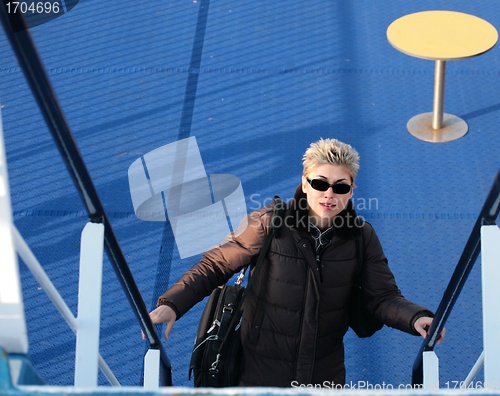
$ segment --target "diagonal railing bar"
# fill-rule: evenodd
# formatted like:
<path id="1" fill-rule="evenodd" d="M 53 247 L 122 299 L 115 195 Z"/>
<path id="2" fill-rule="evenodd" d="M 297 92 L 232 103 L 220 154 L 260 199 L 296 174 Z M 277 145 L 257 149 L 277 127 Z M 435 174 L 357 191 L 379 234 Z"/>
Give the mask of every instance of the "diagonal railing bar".
<path id="1" fill-rule="evenodd" d="M 481 227 L 484 225 L 494 225 L 499 214 L 500 210 L 500 170 L 495 179 L 488 196 L 478 217 L 453 274 L 445 291 L 437 310 L 432 325 L 429 330 L 429 334 L 422 344 L 413 365 L 412 374 L 412 381 L 413 385 L 423 385 L 423 353 L 429 351 L 433 351 L 435 346 L 436 341 L 443 328 L 462 289 L 479 255 L 481 248 Z"/>
<path id="2" fill-rule="evenodd" d="M 160 349 L 161 365 L 161 385 L 172 385 L 171 366 L 169 359 L 161 344 L 160 339 L 150 319 L 149 314 L 108 218 L 79 150 L 61 107 L 46 73 L 39 55 L 28 29 L 24 17 L 21 13 L 8 13 L 5 2 L 0 5 L 0 14 L 3 27 L 39 107 L 58 148 L 61 156 L 71 176 L 87 210 L 91 222 L 103 223 L 105 227 L 105 245 L 107 253 L 120 282 L 147 339 L 151 349 Z"/>

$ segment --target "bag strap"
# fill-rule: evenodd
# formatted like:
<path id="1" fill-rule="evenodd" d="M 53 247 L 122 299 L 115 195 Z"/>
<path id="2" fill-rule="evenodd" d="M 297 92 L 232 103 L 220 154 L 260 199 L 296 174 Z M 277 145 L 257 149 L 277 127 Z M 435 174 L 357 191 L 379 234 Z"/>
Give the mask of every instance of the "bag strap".
<path id="1" fill-rule="evenodd" d="M 286 205 L 282 198 L 276 195 L 273 200 L 273 214 L 271 219 L 270 230 L 267 236 L 261 249 L 256 262 L 254 266 L 255 268 L 253 275 L 254 279 L 261 270 L 257 271 L 257 269 L 262 267 L 262 263 L 264 260 L 273 238 L 275 237 L 279 237 L 279 231 L 284 221 L 284 215 L 286 211 Z M 246 265 L 241 271 L 239 275 L 235 284 L 240 285 L 244 278 L 245 274 L 247 270 L 250 265 Z"/>
<path id="2" fill-rule="evenodd" d="M 262 263 L 270 246 L 272 239 L 277 236 L 279 230 L 283 223 L 284 215 L 287 206 L 279 196 L 275 196 L 273 200 L 274 211 L 271 221 L 270 231 L 266 237 L 266 238 L 259 254 L 253 276 L 248 281 L 247 287 L 251 280 L 255 278 L 258 275 L 262 276 L 264 267 Z M 218 351 L 220 352 L 226 343 L 227 338 L 224 337 L 228 327 L 233 328 L 235 320 L 238 320 L 238 316 L 232 315 L 233 309 L 241 309 L 244 297 L 238 301 L 236 293 L 233 288 L 233 295 L 229 300 L 231 306 L 225 305 L 224 308 L 228 311 L 223 313 L 223 317 L 221 320 L 221 324 L 218 335 L 222 341 Z M 246 271 L 250 265 L 243 268 L 235 284 L 240 286 Z M 213 363 L 216 366 L 218 362 L 217 361 Z M 224 320 L 225 316 L 228 319 Z"/>
<path id="3" fill-rule="evenodd" d="M 222 310 L 222 315 L 220 320 L 219 329 L 216 336 L 220 339 L 225 340 L 225 335 L 234 316 L 232 315 L 233 311 L 237 309 L 239 302 L 238 295 L 238 291 L 233 288 L 225 288 L 223 292 L 225 295 L 220 297 L 223 297 L 224 303 Z"/>
<path id="4" fill-rule="evenodd" d="M 286 206 L 284 202 L 279 196 L 275 196 L 273 200 L 273 208 L 274 206 L 273 214 L 270 225 L 270 231 L 265 240 L 263 246 L 260 251 L 258 259 L 255 265 L 256 268 L 261 264 L 264 259 L 266 255 L 270 245 L 273 237 L 278 237 L 279 231 L 283 222 L 284 217 L 284 213 L 286 209 Z"/>
<path id="5" fill-rule="evenodd" d="M 257 260 L 255 266 L 254 272 L 249 280 L 255 278 L 262 275 L 264 267 L 262 264 L 266 256 L 273 238 L 277 237 L 284 218 L 284 213 L 286 209 L 286 206 L 281 198 L 275 195 L 273 202 L 274 206 L 273 215 L 271 219 L 270 230 L 265 240 L 260 252 Z"/>

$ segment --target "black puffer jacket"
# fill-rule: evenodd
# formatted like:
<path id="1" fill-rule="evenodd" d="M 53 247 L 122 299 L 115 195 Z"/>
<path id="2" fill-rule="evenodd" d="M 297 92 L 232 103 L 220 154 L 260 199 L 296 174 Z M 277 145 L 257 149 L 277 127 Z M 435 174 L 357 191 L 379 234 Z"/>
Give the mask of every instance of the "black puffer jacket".
<path id="1" fill-rule="evenodd" d="M 313 241 L 308 232 L 307 212 L 300 209 L 305 199 L 299 194 L 289 203 L 285 218 L 285 225 L 280 228 L 279 238 L 273 239 L 265 263 L 266 268 L 264 280 L 258 284 L 252 281 L 245 300 L 242 329 L 242 341 L 245 353 L 245 366 L 240 385 L 251 386 L 269 386 L 290 387 L 293 381 L 302 384 L 319 384 L 329 380 L 342 385 L 345 381 L 343 337 L 348 328 L 348 315 L 347 308 L 353 285 L 357 263 L 355 239 L 360 231 L 364 233 L 364 252 L 365 260 L 362 276 L 363 284 L 374 315 L 389 326 L 414 334 L 413 322 L 420 316 L 433 316 L 430 311 L 405 299 L 400 293 L 374 230 L 367 222 L 360 227 L 351 203 L 337 218 L 335 232 L 331 241 L 322 253 L 321 257 L 317 257 Z M 219 285 L 224 283 L 238 270 L 249 263 L 259 252 L 269 228 L 273 208 L 266 207 L 249 215 L 248 225 L 238 232 L 236 237 L 205 253 L 201 261 L 192 268 L 171 288 L 161 296 L 174 304 L 181 316 Z"/>

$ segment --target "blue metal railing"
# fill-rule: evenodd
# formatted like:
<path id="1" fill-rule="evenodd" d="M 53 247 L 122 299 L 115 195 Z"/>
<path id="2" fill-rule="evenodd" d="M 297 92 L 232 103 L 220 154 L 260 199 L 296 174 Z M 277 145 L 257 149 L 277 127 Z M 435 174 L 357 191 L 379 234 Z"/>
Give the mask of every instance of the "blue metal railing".
<path id="1" fill-rule="evenodd" d="M 3 27 L 35 98 L 62 157 L 87 210 L 90 221 L 104 224 L 105 230 L 105 245 L 108 256 L 136 316 L 149 343 L 151 348 L 160 350 L 161 367 L 160 380 L 161 385 L 171 386 L 172 382 L 171 364 L 161 344 L 160 339 L 150 319 L 148 311 L 133 277 L 94 185 L 74 139 L 72 133 L 49 80 L 28 29 L 22 13 L 8 13 L 5 1 L 0 6 L 0 14 Z"/>
<path id="2" fill-rule="evenodd" d="M 482 225 L 494 225 L 499 214 L 500 210 L 500 170 L 494 181 L 493 185 L 480 213 L 448 285 L 443 295 L 428 335 L 422 344 L 413 365 L 412 378 L 413 385 L 419 385 L 423 384 L 423 353 L 427 351 L 433 351 L 435 346 L 436 340 L 443 329 L 455 303 L 476 261 L 481 249 L 481 236 L 480 234 Z"/>

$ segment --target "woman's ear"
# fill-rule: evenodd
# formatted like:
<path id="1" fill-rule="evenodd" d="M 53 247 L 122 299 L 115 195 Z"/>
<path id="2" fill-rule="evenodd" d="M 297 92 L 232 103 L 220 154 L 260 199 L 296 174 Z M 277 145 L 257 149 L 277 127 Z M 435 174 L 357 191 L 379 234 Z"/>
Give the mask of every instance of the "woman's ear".
<path id="1" fill-rule="evenodd" d="M 351 200 L 353 197 L 355 188 L 357 187 L 354 182 L 354 180 L 351 185 L 350 198 Z"/>
<path id="2" fill-rule="evenodd" d="M 308 184 L 307 180 L 305 176 L 302 176 L 302 191 L 305 195 L 307 193 L 306 190 L 307 184 Z"/>

